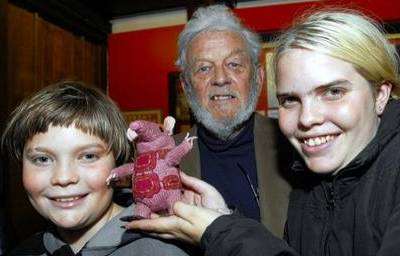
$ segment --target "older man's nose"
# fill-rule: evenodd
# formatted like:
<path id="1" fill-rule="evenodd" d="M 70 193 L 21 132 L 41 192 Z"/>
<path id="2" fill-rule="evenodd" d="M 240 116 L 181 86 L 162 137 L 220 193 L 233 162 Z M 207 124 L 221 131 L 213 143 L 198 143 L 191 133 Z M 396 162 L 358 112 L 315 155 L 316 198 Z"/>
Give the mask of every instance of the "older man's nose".
<path id="1" fill-rule="evenodd" d="M 218 67 L 214 69 L 214 75 L 213 79 L 212 84 L 216 86 L 224 86 L 230 84 L 231 81 L 229 75 L 227 71 L 224 67 Z"/>

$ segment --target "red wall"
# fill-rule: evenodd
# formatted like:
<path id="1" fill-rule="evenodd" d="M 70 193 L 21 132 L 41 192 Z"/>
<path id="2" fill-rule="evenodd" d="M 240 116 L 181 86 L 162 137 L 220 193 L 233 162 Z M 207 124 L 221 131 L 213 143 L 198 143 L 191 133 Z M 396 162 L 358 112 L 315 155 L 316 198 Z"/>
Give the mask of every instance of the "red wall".
<path id="1" fill-rule="evenodd" d="M 173 27 L 168 27 L 115 34 L 112 34 L 109 39 L 109 94 L 119 105 L 122 110 L 149 109 L 159 108 L 163 110 L 164 114 L 168 114 L 168 72 L 175 70 L 174 61 L 176 54 L 176 39 L 183 26 L 175 26 Z"/>
<path id="2" fill-rule="evenodd" d="M 176 44 L 177 36 L 184 26 L 174 26 L 115 34 L 109 36 L 109 95 L 118 103 L 122 110 L 151 109 L 159 108 L 163 110 L 164 115 L 168 114 L 168 73 L 175 70 L 174 63 L 176 56 Z M 259 32 L 273 31 L 288 27 L 294 18 L 305 10 L 315 6 L 334 4 L 339 4 L 361 9 L 368 14 L 389 22 L 400 21 L 400 0 L 366 0 L 338 1 L 328 0 L 328 1 L 301 3 L 241 9 L 234 10 L 249 27 Z M 258 109 L 266 110 L 266 97 L 265 92 L 260 99 Z"/>

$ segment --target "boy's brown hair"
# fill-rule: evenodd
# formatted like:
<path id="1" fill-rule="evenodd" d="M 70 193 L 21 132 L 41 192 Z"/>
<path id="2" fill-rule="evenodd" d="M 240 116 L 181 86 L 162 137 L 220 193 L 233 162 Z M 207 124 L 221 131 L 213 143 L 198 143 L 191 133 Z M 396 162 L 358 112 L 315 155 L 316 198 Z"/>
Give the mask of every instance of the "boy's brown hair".
<path id="1" fill-rule="evenodd" d="M 108 144 L 109 148 L 113 153 L 116 161 L 117 166 L 122 164 L 127 161 L 130 155 L 130 146 L 126 136 L 126 132 L 127 126 L 117 106 L 106 96 L 101 92 L 94 88 L 88 87 L 82 82 L 70 81 L 64 81 L 49 86 L 41 90 L 32 96 L 26 99 L 14 110 L 2 136 L 1 145 L 2 151 L 7 153 L 15 160 L 21 162 L 25 143 L 36 134 L 46 132 L 50 125 L 66 127 L 73 125 L 84 132 L 98 137 Z"/>

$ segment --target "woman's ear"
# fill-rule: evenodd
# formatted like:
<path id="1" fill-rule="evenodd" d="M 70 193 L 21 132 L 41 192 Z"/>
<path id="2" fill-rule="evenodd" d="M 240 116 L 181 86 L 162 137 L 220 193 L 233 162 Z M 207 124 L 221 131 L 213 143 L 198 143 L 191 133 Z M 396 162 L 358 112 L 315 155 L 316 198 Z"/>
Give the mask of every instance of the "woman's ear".
<path id="1" fill-rule="evenodd" d="M 377 114 L 377 115 L 381 115 L 383 112 L 390 97 L 392 88 L 392 84 L 389 82 L 385 81 L 377 87 L 375 102 L 375 110 Z"/>

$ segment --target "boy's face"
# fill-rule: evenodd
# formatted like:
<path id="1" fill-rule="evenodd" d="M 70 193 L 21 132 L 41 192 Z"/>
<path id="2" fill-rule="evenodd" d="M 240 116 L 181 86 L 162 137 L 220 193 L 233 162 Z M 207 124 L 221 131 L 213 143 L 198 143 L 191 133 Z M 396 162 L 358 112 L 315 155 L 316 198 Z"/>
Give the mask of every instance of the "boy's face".
<path id="1" fill-rule="evenodd" d="M 31 203 L 41 215 L 55 224 L 58 228 L 77 230 L 107 220 L 112 210 L 112 190 L 106 186 L 105 180 L 116 163 L 113 154 L 109 151 L 106 143 L 96 136 L 87 134 L 71 125 L 70 127 L 58 127 L 50 126 L 47 132 L 34 135 L 25 145 L 23 156 L 23 184 Z"/>

